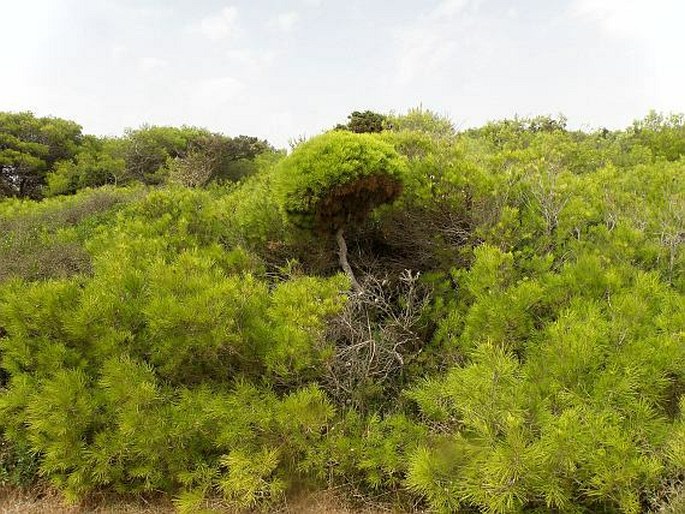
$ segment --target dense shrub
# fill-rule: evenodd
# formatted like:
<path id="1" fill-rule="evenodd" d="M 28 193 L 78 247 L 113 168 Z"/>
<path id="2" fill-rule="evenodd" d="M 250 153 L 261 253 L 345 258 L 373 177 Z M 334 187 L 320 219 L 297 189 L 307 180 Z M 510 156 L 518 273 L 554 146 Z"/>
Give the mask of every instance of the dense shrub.
<path id="1" fill-rule="evenodd" d="M 83 245 L 100 227 L 108 222 L 119 207 L 144 193 L 137 190 L 109 189 L 85 191 L 75 197 L 50 200 L 37 204 L 19 200 L 9 200 L 0 204 L 0 283 L 13 277 L 31 280 L 66 277 L 76 274 L 90 273 L 92 268 L 90 255 Z"/>
<path id="2" fill-rule="evenodd" d="M 0 203 L 0 483 L 25 485 L 41 477 L 76 499 L 104 489 L 126 494 L 164 493 L 173 496 L 181 513 L 228 507 L 251 509 L 273 506 L 294 489 L 339 487 L 363 501 L 394 501 L 394 508 L 424 507 L 437 512 L 642 512 L 681 501 L 685 470 L 685 163 L 678 150 L 681 119 L 651 116 L 625 131 L 570 132 L 563 118 L 514 119 L 457 134 L 449 121 L 424 110 L 387 118 L 384 131 L 373 135 L 338 130 L 300 144 L 289 157 L 271 151 L 230 161 L 222 139 L 198 146 L 210 134 L 193 129 L 143 130 L 128 135 L 137 146 L 122 153 L 123 163 L 135 163 L 143 182 L 173 179 L 166 187 L 80 187 L 115 181 L 121 161 L 102 159 L 100 143 L 78 139 L 82 149 L 47 178 L 53 193 L 77 192 L 37 202 L 9 198 Z M 353 265 L 362 272 L 358 290 L 339 272 L 331 232 L 344 227 Z M 247 152 L 260 142 L 247 138 L 233 143 Z M 242 159 L 249 160 L 249 177 L 238 177 Z"/>

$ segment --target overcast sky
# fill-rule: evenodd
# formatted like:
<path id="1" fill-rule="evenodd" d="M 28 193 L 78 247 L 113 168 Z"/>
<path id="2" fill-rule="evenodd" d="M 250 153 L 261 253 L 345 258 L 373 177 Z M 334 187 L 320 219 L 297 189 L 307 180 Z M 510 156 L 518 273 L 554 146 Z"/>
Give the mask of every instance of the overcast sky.
<path id="1" fill-rule="evenodd" d="M 685 112 L 685 1 L 677 0 L 233 0 L 0 0 L 0 19 L 2 23 L 0 105 L 2 111 L 30 110 L 39 115 L 53 115 L 78 121 L 87 133 L 117 135 L 142 123 L 201 126 L 230 135 L 247 134 L 266 138 L 278 146 L 285 146 L 289 138 L 315 134 L 344 120 L 352 110 L 403 111 L 419 104 L 451 117 L 459 128 L 515 115 L 565 113 L 573 127 L 623 128 L 652 109 L 668 112 Z"/>

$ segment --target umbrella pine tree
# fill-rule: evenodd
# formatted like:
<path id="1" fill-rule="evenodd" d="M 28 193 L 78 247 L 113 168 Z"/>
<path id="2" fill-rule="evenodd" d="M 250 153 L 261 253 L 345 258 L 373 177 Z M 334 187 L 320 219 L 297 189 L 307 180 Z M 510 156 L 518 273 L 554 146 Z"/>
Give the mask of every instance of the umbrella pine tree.
<path id="1" fill-rule="evenodd" d="M 347 247 L 344 235 L 346 228 L 364 221 L 372 210 L 380 205 L 391 202 L 399 196 L 402 190 L 402 177 L 406 164 L 391 145 L 370 134 L 358 134 L 340 131 L 333 131 L 314 138 L 296 148 L 291 155 L 282 162 L 277 171 L 277 188 L 285 213 L 294 224 L 300 228 L 335 237 L 338 245 L 339 263 L 350 279 L 353 289 L 357 291 L 362 290 L 347 259 Z"/>

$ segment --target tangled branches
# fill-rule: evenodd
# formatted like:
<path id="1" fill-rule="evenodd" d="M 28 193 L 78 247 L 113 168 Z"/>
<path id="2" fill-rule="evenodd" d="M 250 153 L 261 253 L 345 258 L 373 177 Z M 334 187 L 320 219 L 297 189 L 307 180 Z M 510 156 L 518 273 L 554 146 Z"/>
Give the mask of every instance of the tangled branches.
<path id="1" fill-rule="evenodd" d="M 421 351 L 422 341 L 420 334 L 425 325 L 421 316 L 430 298 L 430 291 L 418 281 L 420 274 L 405 269 L 396 280 L 382 279 L 372 276 L 365 276 L 360 291 L 351 296 L 343 312 L 329 323 L 328 340 L 334 342 L 334 354 L 328 363 L 324 379 L 326 388 L 334 399 L 340 403 L 364 409 L 375 399 L 381 400 L 387 393 L 401 386 L 405 367 L 409 360 Z"/>

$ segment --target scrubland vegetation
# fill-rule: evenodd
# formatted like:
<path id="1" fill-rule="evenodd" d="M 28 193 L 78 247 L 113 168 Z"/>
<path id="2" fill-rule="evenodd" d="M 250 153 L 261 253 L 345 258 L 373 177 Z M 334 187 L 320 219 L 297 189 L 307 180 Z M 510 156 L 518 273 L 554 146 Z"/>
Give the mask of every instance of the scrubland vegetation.
<path id="1" fill-rule="evenodd" d="M 348 123 L 308 141 L 297 142 L 289 155 L 253 137 L 230 137 L 195 128 L 144 127 L 114 139 L 86 136 L 74 122 L 25 114 L 0 114 L 0 430 L 0 482 L 12 487 L 49 482 L 73 502 L 101 493 L 165 496 L 181 513 L 276 508 L 292 493 L 334 488 L 363 503 L 436 512 L 635 513 L 677 508 L 685 466 L 685 118 L 652 113 L 623 131 L 572 131 L 562 118 L 513 119 L 456 132 L 449 120 L 419 108 L 401 116 L 353 112 Z"/>

